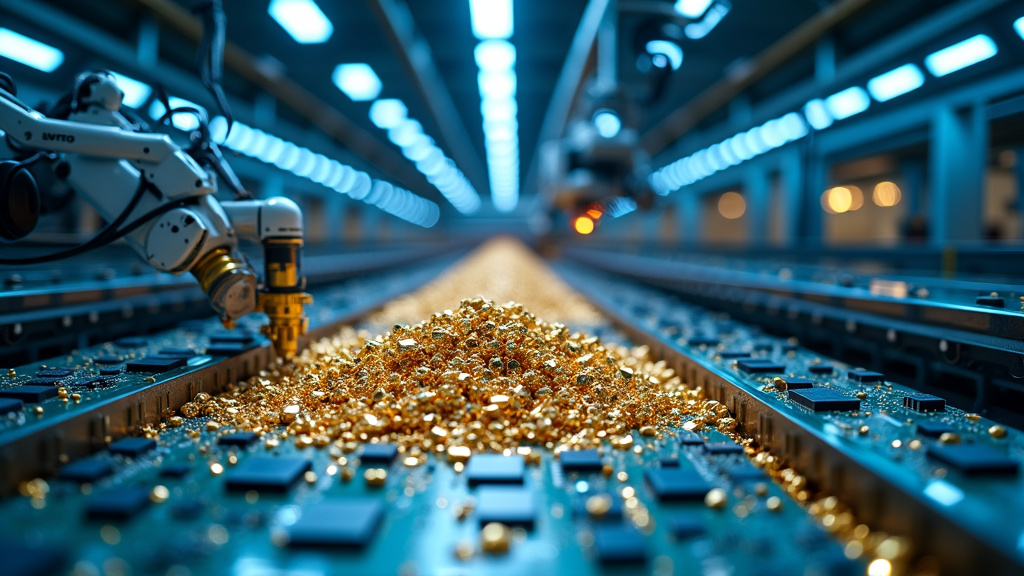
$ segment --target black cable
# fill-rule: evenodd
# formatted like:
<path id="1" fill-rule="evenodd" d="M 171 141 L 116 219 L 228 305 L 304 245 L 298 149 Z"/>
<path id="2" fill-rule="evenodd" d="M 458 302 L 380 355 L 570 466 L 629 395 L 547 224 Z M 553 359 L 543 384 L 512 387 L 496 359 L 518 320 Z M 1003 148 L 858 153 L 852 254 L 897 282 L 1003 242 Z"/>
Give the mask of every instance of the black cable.
<path id="1" fill-rule="evenodd" d="M 133 197 L 126 207 L 119 215 L 94 237 L 84 243 L 69 249 L 54 253 L 38 256 L 12 259 L 6 258 L 0 258 L 0 265 L 29 265 L 50 262 L 74 256 L 106 245 L 122 237 L 139 226 L 146 217 L 137 220 L 130 224 L 131 229 L 118 229 L 124 222 L 135 208 L 146 191 L 150 189 L 152 185 L 144 178 L 140 176 L 140 183 Z M 177 207 L 172 202 L 171 207 Z"/>
<path id="2" fill-rule="evenodd" d="M 223 57 L 226 40 L 226 19 L 221 0 L 210 0 L 199 5 L 193 9 L 193 13 L 201 14 L 203 23 L 203 34 L 198 51 L 199 63 L 199 72 L 201 81 L 214 98 L 219 109 L 227 121 L 227 131 L 229 135 L 233 122 L 233 117 L 226 97 L 221 86 L 223 75 Z"/>

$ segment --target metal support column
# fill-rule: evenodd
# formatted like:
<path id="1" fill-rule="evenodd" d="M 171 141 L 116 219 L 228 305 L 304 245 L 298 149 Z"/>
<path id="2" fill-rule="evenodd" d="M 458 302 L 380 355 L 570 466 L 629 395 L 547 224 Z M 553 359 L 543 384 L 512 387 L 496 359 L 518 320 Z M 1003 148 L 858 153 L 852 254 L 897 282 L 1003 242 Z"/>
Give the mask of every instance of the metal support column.
<path id="1" fill-rule="evenodd" d="M 770 186 L 768 174 L 763 165 L 758 164 L 749 166 L 744 172 L 743 185 L 743 193 L 747 204 L 746 217 L 745 221 L 748 227 L 748 242 L 754 246 L 763 246 L 768 244 L 769 240 L 770 196 Z"/>
<path id="2" fill-rule="evenodd" d="M 988 128 L 983 105 L 976 104 L 961 111 L 948 106 L 937 109 L 931 121 L 929 173 L 930 200 L 929 204 L 930 222 L 930 242 L 937 247 L 947 246 L 950 242 L 980 240 L 982 236 L 982 214 L 985 170 L 988 151 Z"/>

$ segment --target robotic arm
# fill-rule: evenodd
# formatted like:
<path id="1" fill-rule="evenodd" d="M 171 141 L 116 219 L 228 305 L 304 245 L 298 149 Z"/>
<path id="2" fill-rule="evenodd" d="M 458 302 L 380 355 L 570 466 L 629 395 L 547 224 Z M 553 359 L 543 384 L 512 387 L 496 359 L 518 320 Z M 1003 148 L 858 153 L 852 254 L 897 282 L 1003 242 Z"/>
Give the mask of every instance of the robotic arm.
<path id="1" fill-rule="evenodd" d="M 152 267 L 174 274 L 192 272 L 225 325 L 231 329 L 238 318 L 254 311 L 265 311 L 271 320 L 264 330 L 280 355 L 290 359 L 297 351 L 297 341 L 308 325 L 302 309 L 312 298 L 305 293 L 300 261 L 303 235 L 301 210 L 286 198 L 221 202 L 216 199 L 218 173 L 233 179 L 235 174 L 220 159 L 215 144 L 210 143 L 218 165 L 205 168 L 166 135 L 135 132 L 120 110 L 123 93 L 110 73 L 99 71 L 79 75 L 67 120 L 46 117 L 21 103 L 10 93 L 0 89 L 0 127 L 6 134 L 9 145 L 17 152 L 43 152 L 55 154 L 54 174 L 84 196 L 115 229 L 109 232 L 122 237 Z M 1 162 L 0 209 L 18 203 L 14 188 L 36 192 L 31 176 L 13 162 Z M 263 243 L 265 260 L 265 278 L 261 287 L 254 270 L 238 249 L 239 236 Z M 32 224 L 1 234 L 7 240 L 18 240 L 34 228 Z"/>

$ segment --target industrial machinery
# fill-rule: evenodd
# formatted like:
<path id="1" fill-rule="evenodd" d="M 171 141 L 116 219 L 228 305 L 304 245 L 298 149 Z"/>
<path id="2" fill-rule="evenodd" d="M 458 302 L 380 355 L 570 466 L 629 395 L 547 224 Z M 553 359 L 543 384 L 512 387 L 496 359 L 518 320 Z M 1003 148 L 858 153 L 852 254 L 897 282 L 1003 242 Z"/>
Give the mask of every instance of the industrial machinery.
<path id="1" fill-rule="evenodd" d="M 218 178 L 239 193 L 245 193 L 204 126 L 189 150 L 180 149 L 168 135 L 143 132 L 120 113 L 124 93 L 113 76 L 101 70 L 79 75 L 64 118 L 49 118 L 27 106 L 8 90 L 0 90 L 0 125 L 14 158 L 1 163 L 4 185 L 0 193 L 0 230 L 5 241 L 15 241 L 31 233 L 39 216 L 39 190 L 32 169 L 51 172 L 42 178 L 66 184 L 85 197 L 109 223 L 97 236 L 80 246 L 59 253 L 16 260 L 1 259 L 7 265 L 51 261 L 76 254 L 123 237 L 138 255 L 157 270 L 178 274 L 189 272 L 194 275 L 226 327 L 232 328 L 239 317 L 261 310 L 271 319 L 264 331 L 273 341 L 278 354 L 288 359 L 297 353 L 298 339 L 308 327 L 302 307 L 310 302 L 301 272 L 302 214 L 297 204 L 285 198 L 217 200 Z M 261 286 L 254 270 L 238 249 L 239 238 L 260 242 L 264 249 L 264 280 Z"/>

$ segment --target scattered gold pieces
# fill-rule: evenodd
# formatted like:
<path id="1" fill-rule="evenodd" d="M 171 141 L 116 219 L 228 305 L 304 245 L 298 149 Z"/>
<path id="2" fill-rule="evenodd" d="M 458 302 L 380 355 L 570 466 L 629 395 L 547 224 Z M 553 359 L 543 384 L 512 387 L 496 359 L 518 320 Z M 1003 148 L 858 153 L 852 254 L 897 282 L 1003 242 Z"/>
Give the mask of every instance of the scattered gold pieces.
<path id="1" fill-rule="evenodd" d="M 1004 438 L 1007 436 L 1007 432 L 1006 428 L 1000 425 L 993 425 L 988 429 L 988 433 L 994 438 Z"/>
<path id="2" fill-rule="evenodd" d="M 354 478 L 355 472 L 353 468 L 347 467 L 341 468 L 340 478 L 341 476 L 342 481 L 346 483 L 350 481 Z"/>
<path id="3" fill-rule="evenodd" d="M 364 476 L 367 486 L 376 488 L 383 487 L 386 483 L 388 474 L 386 469 L 380 468 L 370 468 L 365 471 Z"/>
<path id="4" fill-rule="evenodd" d="M 162 485 L 156 485 L 151 491 L 150 496 L 150 500 L 155 503 L 163 503 L 169 498 L 170 494 L 168 488 Z"/>
<path id="5" fill-rule="evenodd" d="M 972 422 L 976 422 L 980 419 L 980 415 L 975 413 L 967 413 L 966 415 L 965 413 L 965 418 Z"/>
<path id="6" fill-rule="evenodd" d="M 866 425 L 861 425 L 858 430 L 859 435 L 866 435 L 868 434 L 870 430 L 869 426 L 865 424 Z"/>
<path id="7" fill-rule="evenodd" d="M 607 494 L 600 494 L 588 498 L 586 502 L 586 509 L 589 515 L 595 518 L 600 518 L 605 516 L 611 508 L 612 504 L 611 496 Z"/>
<path id="8" fill-rule="evenodd" d="M 716 509 L 724 509 L 728 503 L 728 497 L 724 489 L 718 488 L 714 488 L 706 494 L 704 501 L 709 508 Z"/>
<path id="9" fill-rule="evenodd" d="M 484 552 L 490 554 L 506 554 L 509 550 L 512 536 L 511 529 L 507 526 L 498 522 L 493 522 L 484 526 L 481 532 L 481 547 Z"/>
<path id="10" fill-rule="evenodd" d="M 780 511 L 782 507 L 782 502 L 780 498 L 776 496 L 770 496 L 766 501 L 766 507 L 768 511 L 775 512 Z"/>
<path id="11" fill-rule="evenodd" d="M 940 435 L 939 441 L 944 444 L 958 444 L 961 442 L 961 438 L 959 434 L 952 432 L 945 432 Z"/>
<path id="12" fill-rule="evenodd" d="M 464 561 L 470 559 L 474 555 L 475 551 L 474 545 L 469 540 L 461 540 L 456 544 L 454 552 L 457 559 Z"/>
<path id="13" fill-rule="evenodd" d="M 304 479 L 307 483 L 311 484 L 315 484 L 318 478 L 317 474 L 313 471 L 306 471 L 304 474 Z"/>
<path id="14" fill-rule="evenodd" d="M 224 471 L 224 466 L 219 463 L 215 462 L 210 465 L 210 470 L 213 475 L 221 475 Z"/>
<path id="15" fill-rule="evenodd" d="M 77 402 L 75 403 L 80 402 L 81 398 L 81 394 L 77 393 L 72 393 L 70 396 L 72 401 Z"/>

